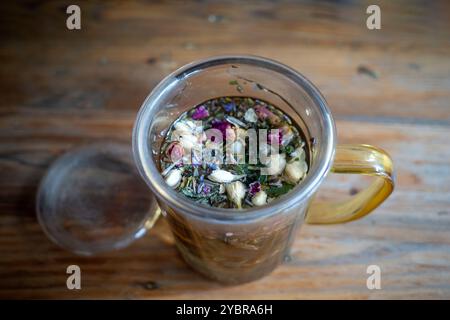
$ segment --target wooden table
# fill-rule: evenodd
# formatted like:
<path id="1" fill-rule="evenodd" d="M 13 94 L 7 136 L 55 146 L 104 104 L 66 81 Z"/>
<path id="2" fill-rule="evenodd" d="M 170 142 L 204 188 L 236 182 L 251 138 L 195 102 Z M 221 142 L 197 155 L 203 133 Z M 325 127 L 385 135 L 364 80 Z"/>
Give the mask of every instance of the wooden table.
<path id="1" fill-rule="evenodd" d="M 1 4 L 0 125 L 0 298 L 248 298 L 252 299 L 279 298 L 354 298 L 358 299 L 399 298 L 450 298 L 450 3 L 446 1 L 378 1 L 382 11 L 382 30 L 368 30 L 365 26 L 367 2 L 295 2 L 268 1 L 257 4 L 201 2 L 163 4 L 149 1 L 79 2 L 82 13 L 82 30 L 66 30 L 66 2 L 25 1 L 21 4 Z M 37 185 L 51 162 L 66 150 L 83 143 L 112 139 L 129 142 L 136 113 L 147 94 L 165 75 L 187 62 L 214 55 L 233 53 L 256 54 L 278 60 L 300 71 L 318 86 L 328 101 L 337 121 L 339 142 L 375 144 L 389 151 L 395 161 L 398 183 L 393 195 L 369 217 L 345 225 L 323 226 L 304 226 L 297 236 L 290 260 L 263 280 L 239 286 L 225 286 L 206 280 L 189 269 L 178 255 L 166 223 L 162 219 L 151 233 L 125 249 L 91 258 L 79 257 L 61 249 L 47 239 L 36 220 L 34 202 Z M 320 197 L 337 197 L 351 193 L 366 183 L 358 177 L 332 176 L 325 185 Z M 82 269 L 82 289 L 71 291 L 66 288 L 66 266 L 77 263 Z M 380 265 L 382 273 L 382 290 L 368 290 L 366 268 L 372 264 Z"/>

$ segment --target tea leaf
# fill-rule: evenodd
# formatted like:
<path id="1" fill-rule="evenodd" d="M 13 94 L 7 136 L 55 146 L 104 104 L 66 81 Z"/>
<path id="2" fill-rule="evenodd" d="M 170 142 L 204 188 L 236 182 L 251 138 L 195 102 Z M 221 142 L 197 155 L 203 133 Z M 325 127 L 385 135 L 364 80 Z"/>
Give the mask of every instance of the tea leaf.
<path id="1" fill-rule="evenodd" d="M 265 190 L 268 195 L 268 196 L 273 198 L 278 197 L 290 191 L 294 186 L 294 185 L 287 183 L 283 182 L 282 186 L 281 187 L 277 186 L 271 186 L 266 190 Z"/>

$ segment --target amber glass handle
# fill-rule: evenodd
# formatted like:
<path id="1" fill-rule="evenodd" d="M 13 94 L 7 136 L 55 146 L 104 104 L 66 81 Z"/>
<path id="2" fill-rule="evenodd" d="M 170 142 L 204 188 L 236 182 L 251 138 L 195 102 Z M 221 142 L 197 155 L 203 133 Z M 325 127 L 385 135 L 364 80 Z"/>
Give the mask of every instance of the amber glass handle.
<path id="1" fill-rule="evenodd" d="M 381 204 L 393 191 L 395 182 L 392 161 L 389 155 L 384 151 L 376 147 L 368 145 L 340 145 L 336 148 L 336 152 L 332 172 L 336 173 L 353 174 L 360 174 L 373 176 L 374 181 L 365 189 L 352 196 L 349 200 L 338 202 L 320 202 L 317 200 L 313 200 L 305 218 L 307 223 L 312 224 L 327 224 L 347 222 L 358 219 L 368 214 Z"/>

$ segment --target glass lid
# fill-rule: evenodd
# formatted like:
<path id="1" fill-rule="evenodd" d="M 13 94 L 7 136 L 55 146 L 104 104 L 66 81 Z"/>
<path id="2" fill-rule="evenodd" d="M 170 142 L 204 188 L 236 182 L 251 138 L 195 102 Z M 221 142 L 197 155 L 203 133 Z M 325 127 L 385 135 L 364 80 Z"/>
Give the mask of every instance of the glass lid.
<path id="1" fill-rule="evenodd" d="M 49 238 L 62 247 L 78 254 L 89 255 L 124 247 L 137 238 L 145 234 L 148 229 L 152 227 L 159 215 L 159 210 L 151 192 L 138 173 L 133 159 L 130 145 L 113 142 L 104 142 L 80 147 L 70 151 L 59 158 L 53 163 L 42 180 L 37 195 L 37 214 L 39 222 Z"/>

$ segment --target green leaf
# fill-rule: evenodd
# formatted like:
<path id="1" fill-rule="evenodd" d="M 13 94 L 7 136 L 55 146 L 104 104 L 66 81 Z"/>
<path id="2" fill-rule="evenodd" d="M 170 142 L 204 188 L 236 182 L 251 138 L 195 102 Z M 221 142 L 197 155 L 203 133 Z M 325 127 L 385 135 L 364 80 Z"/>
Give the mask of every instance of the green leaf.
<path id="1" fill-rule="evenodd" d="M 288 154 L 292 153 L 294 150 L 294 148 L 290 145 L 289 145 L 284 148 L 284 152 Z"/>
<path id="2" fill-rule="evenodd" d="M 261 184 L 265 184 L 267 181 L 267 175 L 260 175 L 258 178 L 258 179 Z"/>
<path id="3" fill-rule="evenodd" d="M 270 186 L 266 191 L 269 197 L 274 198 L 278 197 L 290 191 L 295 185 L 290 184 L 288 183 L 284 183 L 284 181 L 281 187 L 277 186 Z"/>

